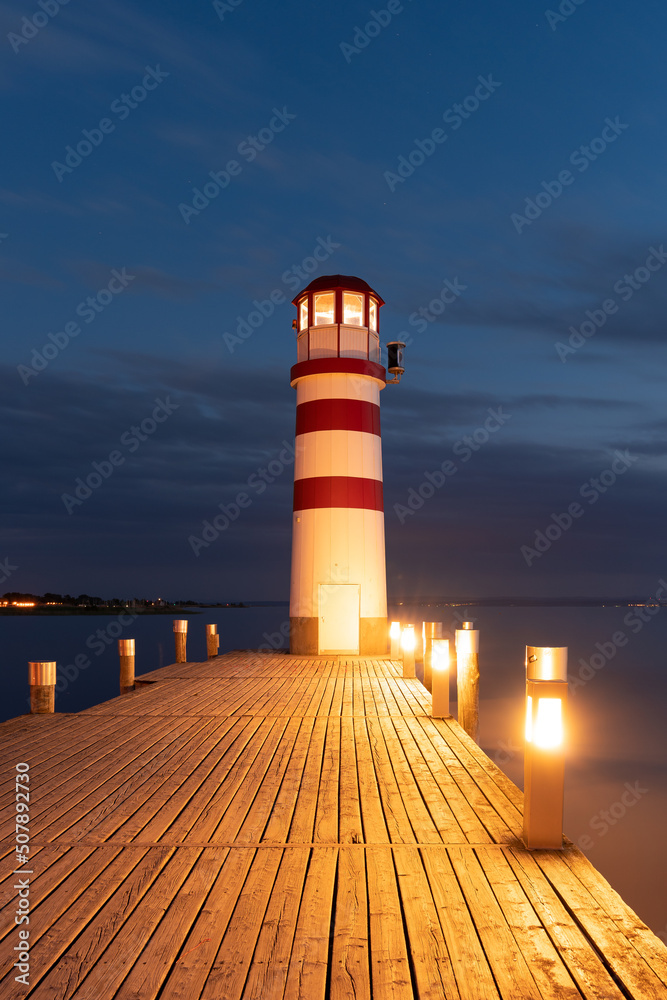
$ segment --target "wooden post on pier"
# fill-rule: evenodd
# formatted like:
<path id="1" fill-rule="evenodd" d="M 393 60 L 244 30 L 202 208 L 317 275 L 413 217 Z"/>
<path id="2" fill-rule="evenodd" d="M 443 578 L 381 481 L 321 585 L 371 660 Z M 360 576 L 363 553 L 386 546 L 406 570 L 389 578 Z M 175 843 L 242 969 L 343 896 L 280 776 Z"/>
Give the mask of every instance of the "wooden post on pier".
<path id="1" fill-rule="evenodd" d="M 187 662 L 186 646 L 187 642 L 187 636 L 188 620 L 173 620 L 173 629 L 175 636 L 175 662 L 179 663 L 183 663 Z"/>
<path id="2" fill-rule="evenodd" d="M 120 693 L 125 694 L 135 689 L 135 639 L 118 639 L 118 647 L 120 663 Z"/>
<path id="3" fill-rule="evenodd" d="M 458 720 L 459 724 L 473 740 L 477 741 L 479 724 L 479 631 L 473 629 L 473 622 L 462 622 L 462 629 L 457 629 L 455 633 L 457 664 L 457 686 Z"/>
<path id="4" fill-rule="evenodd" d="M 207 650 L 207 655 L 209 659 L 217 657 L 219 650 L 219 637 L 216 624 L 206 624 Z"/>
<path id="5" fill-rule="evenodd" d="M 422 628 L 423 638 L 423 682 L 428 691 L 432 691 L 432 639 L 442 637 L 442 623 L 438 622 L 423 622 Z"/>
<path id="6" fill-rule="evenodd" d="M 29 671 L 30 699 L 31 714 L 54 714 L 55 706 L 56 661 L 29 661 Z"/>

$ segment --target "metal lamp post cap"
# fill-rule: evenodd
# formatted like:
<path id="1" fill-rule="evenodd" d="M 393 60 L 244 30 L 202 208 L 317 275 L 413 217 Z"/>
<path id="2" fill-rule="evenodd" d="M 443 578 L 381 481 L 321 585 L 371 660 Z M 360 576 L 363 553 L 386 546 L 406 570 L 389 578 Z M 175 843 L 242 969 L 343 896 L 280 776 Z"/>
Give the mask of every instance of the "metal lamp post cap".
<path id="1" fill-rule="evenodd" d="M 527 680 L 557 681 L 567 681 L 567 671 L 568 647 L 546 647 L 526 646 L 526 674 Z"/>
<path id="2" fill-rule="evenodd" d="M 29 669 L 29 684 L 32 686 L 42 686 L 55 685 L 56 681 L 56 661 L 30 661 L 28 665 Z"/>
<path id="3" fill-rule="evenodd" d="M 188 620 L 173 620 L 173 631 L 176 632 L 186 633 L 188 626 Z"/>

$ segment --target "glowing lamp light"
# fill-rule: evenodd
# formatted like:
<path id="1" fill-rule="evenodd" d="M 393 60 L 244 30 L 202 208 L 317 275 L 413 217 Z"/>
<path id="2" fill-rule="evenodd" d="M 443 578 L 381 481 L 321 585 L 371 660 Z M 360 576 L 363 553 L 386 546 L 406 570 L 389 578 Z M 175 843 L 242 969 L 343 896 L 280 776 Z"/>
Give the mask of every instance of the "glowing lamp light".
<path id="1" fill-rule="evenodd" d="M 432 702 L 432 718 L 444 718 L 450 716 L 449 695 L 450 655 L 450 644 L 448 639 L 435 638 L 431 639 L 431 662 Z"/>
<path id="2" fill-rule="evenodd" d="M 567 697 L 567 647 L 527 647 L 526 656 L 527 671 L 524 774 L 524 816 L 523 841 L 529 849 L 548 848 L 562 849 L 563 839 L 562 829 L 563 821 L 565 739 L 565 709 Z"/>
<path id="3" fill-rule="evenodd" d="M 432 689 L 432 639 L 442 637 L 442 622 L 422 622 L 423 678 L 423 684 L 430 693 Z"/>
<path id="4" fill-rule="evenodd" d="M 393 660 L 399 658 L 401 631 L 401 623 L 398 621 L 393 621 L 390 623 L 389 638 L 390 636 L 391 650 L 390 655 Z"/>
<path id="5" fill-rule="evenodd" d="M 415 638 L 414 625 L 408 624 L 402 629 L 401 636 L 401 646 L 403 654 L 403 678 L 409 678 L 415 677 Z"/>
<path id="6" fill-rule="evenodd" d="M 537 701 L 537 708 L 535 721 L 533 726 L 533 698 L 530 694 L 527 698 L 526 729 L 526 742 L 535 742 L 536 746 L 545 749 L 552 749 L 562 745 L 564 737 L 563 725 L 562 702 L 561 698 L 551 698 L 539 697 Z"/>

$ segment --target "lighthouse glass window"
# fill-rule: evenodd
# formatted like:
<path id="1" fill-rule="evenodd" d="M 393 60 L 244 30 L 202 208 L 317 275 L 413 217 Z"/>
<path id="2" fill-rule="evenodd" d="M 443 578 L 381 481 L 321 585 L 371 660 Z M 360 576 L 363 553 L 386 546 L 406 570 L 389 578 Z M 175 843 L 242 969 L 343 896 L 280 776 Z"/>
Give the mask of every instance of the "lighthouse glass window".
<path id="1" fill-rule="evenodd" d="M 369 328 L 372 330 L 377 331 L 378 328 L 377 323 L 377 302 L 373 298 L 369 298 Z"/>
<path id="2" fill-rule="evenodd" d="M 345 292 L 343 296 L 343 323 L 349 325 L 364 326 L 364 297 L 353 293 Z"/>
<path id="3" fill-rule="evenodd" d="M 330 292 L 314 296 L 314 325 L 330 325 L 334 323 L 334 293 Z"/>
<path id="4" fill-rule="evenodd" d="M 307 297 L 301 300 L 299 310 L 300 314 L 299 330 L 305 330 L 308 325 L 308 299 Z"/>

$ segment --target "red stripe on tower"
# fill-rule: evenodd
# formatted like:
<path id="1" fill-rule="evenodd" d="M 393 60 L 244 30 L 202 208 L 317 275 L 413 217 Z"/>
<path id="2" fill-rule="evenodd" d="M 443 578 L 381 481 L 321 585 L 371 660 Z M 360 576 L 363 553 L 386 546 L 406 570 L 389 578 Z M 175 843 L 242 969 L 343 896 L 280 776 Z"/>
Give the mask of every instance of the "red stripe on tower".
<path id="1" fill-rule="evenodd" d="M 383 485 L 380 480 L 340 476 L 322 476 L 296 480 L 294 484 L 294 511 L 321 508 L 351 508 L 383 511 Z"/>
<path id="2" fill-rule="evenodd" d="M 380 406 L 373 403 L 357 399 L 339 398 L 330 399 L 324 398 L 298 404 L 296 415 L 296 435 L 325 430 L 348 430 L 380 435 Z"/>

